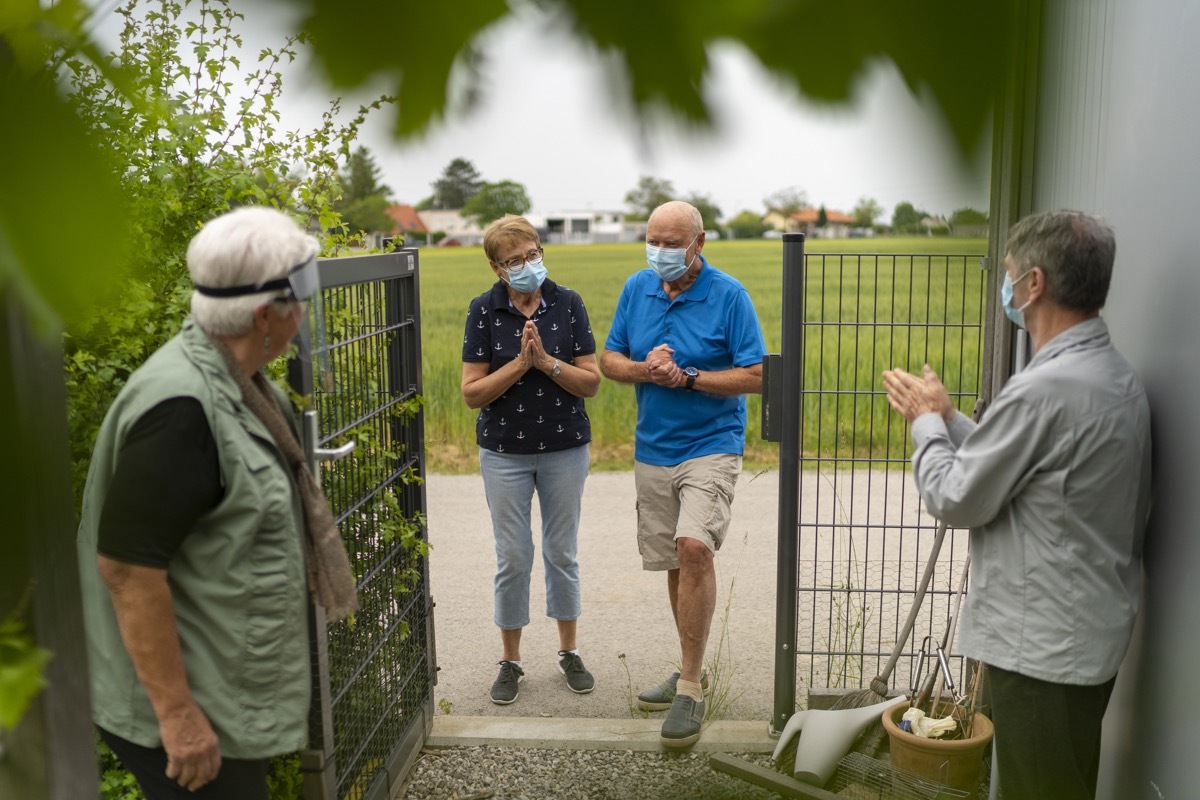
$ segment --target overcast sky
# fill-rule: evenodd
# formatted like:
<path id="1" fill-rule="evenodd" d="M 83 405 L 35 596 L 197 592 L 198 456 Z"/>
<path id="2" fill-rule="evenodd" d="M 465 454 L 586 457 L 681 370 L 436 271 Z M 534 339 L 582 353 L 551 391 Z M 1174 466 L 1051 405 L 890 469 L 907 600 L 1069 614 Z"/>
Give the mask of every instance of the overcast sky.
<path id="1" fill-rule="evenodd" d="M 526 5 L 488 31 L 481 45 L 488 59 L 481 102 L 471 113 L 444 121 L 418 140 L 397 144 L 390 135 L 390 109 L 384 109 L 360 137 L 375 156 L 395 200 L 412 204 L 431 194 L 430 186 L 450 160 L 460 156 L 472 161 L 486 181 L 515 180 L 525 185 L 536 213 L 593 209 L 624 210 L 624 197 L 643 174 L 670 180 L 679 194 L 709 194 L 728 219 L 745 208 L 762 212 L 764 196 L 793 185 L 804 188 L 812 204 L 849 213 L 860 197 L 875 197 L 890 218 L 896 203 L 907 200 L 932 213 L 948 214 L 963 206 L 987 208 L 990 141 L 981 142 L 967 158 L 961 156 L 931 104 L 913 96 L 890 63 L 880 62 L 861 79 L 855 103 L 832 107 L 812 103 L 762 69 L 741 45 L 723 44 L 711 51 L 713 70 L 704 88 L 718 117 L 711 133 L 696 133 L 676 123 L 660 122 L 643 131 L 613 92 L 601 58 Z M 311 129 L 334 92 L 312 77 L 303 58 L 288 74 L 283 93 L 284 124 L 290 128 Z M 262 46 L 276 46 L 291 24 L 283 6 L 246 3 L 244 63 Z M 115 46 L 118 28 L 110 12 L 95 31 L 104 44 Z M 354 108 L 370 95 L 345 98 L 343 108 Z M 102 0 L 96 6 L 110 10 L 113 0 Z M 382 39 L 363 46 L 390 46 Z"/>

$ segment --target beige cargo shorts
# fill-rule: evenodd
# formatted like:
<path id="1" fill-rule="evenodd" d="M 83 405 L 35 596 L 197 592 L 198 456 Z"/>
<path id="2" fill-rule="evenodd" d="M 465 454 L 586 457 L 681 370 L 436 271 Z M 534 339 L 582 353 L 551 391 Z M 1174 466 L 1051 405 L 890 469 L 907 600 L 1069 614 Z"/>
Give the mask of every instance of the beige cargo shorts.
<path id="1" fill-rule="evenodd" d="M 732 454 L 715 454 L 694 458 L 672 466 L 658 466 L 635 462 L 634 474 L 637 498 L 638 544 L 645 571 L 659 571 L 679 568 L 675 540 L 683 536 L 701 541 L 714 553 L 720 549 L 729 526 L 735 485 L 741 470 L 741 456 Z"/>

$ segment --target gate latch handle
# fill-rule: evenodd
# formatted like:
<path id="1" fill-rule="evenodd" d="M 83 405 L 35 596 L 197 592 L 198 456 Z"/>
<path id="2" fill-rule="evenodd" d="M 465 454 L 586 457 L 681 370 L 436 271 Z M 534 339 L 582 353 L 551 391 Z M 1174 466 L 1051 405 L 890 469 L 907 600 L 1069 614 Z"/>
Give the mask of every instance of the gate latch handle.
<path id="1" fill-rule="evenodd" d="M 318 460 L 325 461 L 336 461 L 349 455 L 356 447 L 357 442 L 353 439 L 338 447 L 334 448 L 315 448 L 314 454 Z"/>
<path id="2" fill-rule="evenodd" d="M 349 455 L 355 449 L 357 444 L 356 440 L 351 440 L 336 448 L 319 448 L 315 446 L 318 439 L 318 422 L 316 412 L 310 409 L 304 412 L 302 430 L 304 441 L 305 450 L 311 453 L 309 460 L 309 468 L 315 472 L 317 461 L 336 461 Z"/>

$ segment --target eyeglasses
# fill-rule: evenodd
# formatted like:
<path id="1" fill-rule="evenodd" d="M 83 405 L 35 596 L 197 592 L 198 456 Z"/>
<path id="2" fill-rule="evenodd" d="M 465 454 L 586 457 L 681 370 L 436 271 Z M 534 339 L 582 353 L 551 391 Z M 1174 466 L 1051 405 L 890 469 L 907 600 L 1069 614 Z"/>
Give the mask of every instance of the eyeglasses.
<path id="1" fill-rule="evenodd" d="M 543 248 L 539 246 L 527 252 L 524 256 L 512 258 L 506 260 L 493 262 L 507 271 L 519 270 L 527 263 L 540 261 L 543 255 Z"/>

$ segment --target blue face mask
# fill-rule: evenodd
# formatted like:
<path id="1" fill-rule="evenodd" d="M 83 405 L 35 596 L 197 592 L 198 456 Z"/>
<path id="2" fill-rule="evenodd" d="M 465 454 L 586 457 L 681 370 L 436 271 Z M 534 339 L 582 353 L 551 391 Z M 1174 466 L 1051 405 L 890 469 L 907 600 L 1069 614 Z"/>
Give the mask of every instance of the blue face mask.
<path id="1" fill-rule="evenodd" d="M 661 280 L 669 283 L 677 280 L 685 274 L 689 266 L 686 260 L 687 249 L 698 238 L 698 234 L 685 248 L 665 248 L 646 244 L 646 259 L 648 266 L 654 270 Z"/>
<path id="2" fill-rule="evenodd" d="M 548 271 L 544 265 L 543 260 L 540 258 L 535 261 L 528 261 L 520 269 L 508 271 L 509 284 L 515 291 L 526 294 L 531 293 L 539 289 L 547 275 Z"/>
<path id="3" fill-rule="evenodd" d="M 1020 276 L 1015 281 L 1006 273 L 1001 289 L 1001 298 L 1003 310 L 1012 323 L 1020 328 L 1025 329 L 1024 311 L 1032 301 L 1028 301 L 1019 308 L 1013 309 L 1014 285 L 1028 275 L 1033 270 L 1028 270 Z"/>

